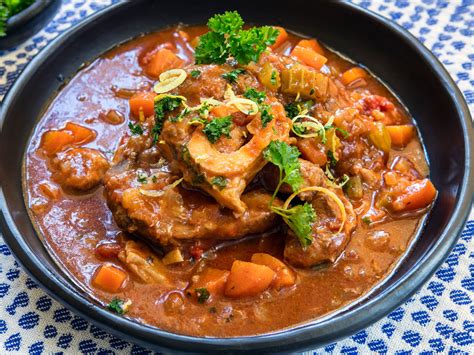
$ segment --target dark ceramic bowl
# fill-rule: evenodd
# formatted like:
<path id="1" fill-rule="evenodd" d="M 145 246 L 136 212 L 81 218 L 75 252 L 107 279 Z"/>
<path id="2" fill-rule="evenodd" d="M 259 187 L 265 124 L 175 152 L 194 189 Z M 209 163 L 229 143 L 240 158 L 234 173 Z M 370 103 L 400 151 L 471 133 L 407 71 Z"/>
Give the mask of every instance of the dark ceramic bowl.
<path id="1" fill-rule="evenodd" d="M 0 49 L 8 49 L 24 41 L 44 27 L 53 17 L 61 5 L 61 0 L 38 0 L 24 10 L 8 19 L 6 25 L 6 31 L 7 35 L 4 37 L 0 37 Z"/>
<path id="2" fill-rule="evenodd" d="M 34 58 L 13 86 L 4 101 L 1 115 L 0 152 L 0 204 L 3 210 L 0 218 L 5 240 L 24 268 L 50 295 L 80 315 L 121 338 L 155 349 L 175 349 L 198 352 L 207 351 L 281 351 L 315 348 L 349 335 L 373 323 L 394 309 L 421 287 L 447 256 L 461 232 L 471 207 L 474 185 L 472 131 L 471 117 L 462 95 L 444 68 L 428 50 L 406 31 L 386 19 L 348 3 L 332 1 L 314 1 L 294 0 L 286 6 L 275 6 L 274 1 L 240 1 L 233 7 L 220 2 L 135 0 L 115 5 L 92 16 L 57 39 Z M 181 22 L 191 24 L 203 24 L 212 14 L 230 9 L 236 8 L 247 21 L 259 24 L 279 24 L 298 32 L 317 37 L 325 43 L 368 67 L 394 90 L 416 119 L 431 161 L 432 180 L 439 190 L 439 196 L 424 230 L 408 256 L 385 283 L 370 295 L 355 302 L 345 309 L 321 320 L 266 335 L 221 339 L 183 336 L 164 331 L 112 314 L 99 306 L 73 285 L 52 260 L 32 226 L 23 200 L 21 174 L 23 155 L 30 135 L 41 112 L 61 85 L 61 78 L 70 78 L 82 64 L 96 57 L 108 49 L 143 32 L 148 32 Z"/>

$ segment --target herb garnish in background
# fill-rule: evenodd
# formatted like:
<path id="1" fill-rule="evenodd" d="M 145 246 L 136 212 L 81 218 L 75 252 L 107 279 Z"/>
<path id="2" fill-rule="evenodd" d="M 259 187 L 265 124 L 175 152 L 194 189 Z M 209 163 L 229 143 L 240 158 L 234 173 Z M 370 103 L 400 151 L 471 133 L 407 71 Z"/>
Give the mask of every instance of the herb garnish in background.
<path id="1" fill-rule="evenodd" d="M 25 9 L 35 2 L 35 0 L 0 0 L 0 37 L 6 36 L 6 23 L 9 18 L 17 14 Z"/>

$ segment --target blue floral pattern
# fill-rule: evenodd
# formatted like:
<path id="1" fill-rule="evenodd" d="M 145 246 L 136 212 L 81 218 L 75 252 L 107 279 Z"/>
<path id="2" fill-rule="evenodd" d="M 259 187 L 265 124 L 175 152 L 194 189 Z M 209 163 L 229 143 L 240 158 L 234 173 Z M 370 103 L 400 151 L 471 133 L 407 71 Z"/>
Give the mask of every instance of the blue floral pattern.
<path id="1" fill-rule="evenodd" d="M 474 213 L 471 218 L 454 250 L 429 282 L 416 294 L 403 305 L 372 326 L 348 338 L 312 352 L 318 354 L 330 353 L 355 354 L 377 353 L 386 354 L 427 354 L 438 353 L 467 354 L 474 351 L 474 245 L 472 240 L 474 235 Z M 0 235 L 0 353 L 28 353 L 33 354 L 56 353 L 111 354 L 145 354 L 151 352 L 111 335 L 82 319 L 46 295 L 20 268 Z M 411 32 L 440 59 L 461 89 L 473 113 L 474 111 L 474 79 L 473 74 L 474 52 L 474 0 L 377 0 L 371 1 L 353 0 L 359 5 L 374 11 L 396 22 Z M 39 33 L 22 45 L 0 52 L 0 100 L 4 96 L 25 65 L 51 40 L 92 13 L 117 1 L 113 0 L 63 0 L 62 8 L 53 20 Z"/>

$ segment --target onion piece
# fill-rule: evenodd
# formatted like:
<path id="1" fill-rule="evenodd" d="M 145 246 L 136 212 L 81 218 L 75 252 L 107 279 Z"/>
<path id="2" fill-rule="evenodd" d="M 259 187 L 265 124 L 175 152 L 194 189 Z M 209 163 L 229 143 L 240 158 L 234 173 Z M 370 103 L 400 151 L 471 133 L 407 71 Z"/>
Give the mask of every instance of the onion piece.
<path id="1" fill-rule="evenodd" d="M 154 85 L 154 91 L 158 94 L 166 93 L 176 88 L 184 82 L 187 76 L 186 70 L 180 69 L 172 69 L 167 71 L 160 74 L 159 78 L 159 82 Z"/>
<path id="2" fill-rule="evenodd" d="M 304 138 L 309 138 L 320 137 L 324 143 L 326 139 L 325 130 L 325 126 L 319 121 L 315 118 L 311 116 L 304 114 L 295 116 L 292 120 L 293 124 L 291 130 L 298 136 Z M 314 129 L 317 132 L 313 133 L 303 134 L 295 131 L 295 125 L 301 126 L 301 127 Z M 297 123 L 298 119 L 309 119 L 310 122 L 305 122 Z"/>
<path id="3" fill-rule="evenodd" d="M 182 178 L 175 181 L 171 184 L 165 187 L 164 189 L 160 190 L 148 190 L 140 188 L 139 191 L 142 195 L 144 195 L 148 197 L 154 197 L 154 198 L 163 196 L 169 189 L 172 189 L 180 184 L 183 180 L 183 178 Z"/>

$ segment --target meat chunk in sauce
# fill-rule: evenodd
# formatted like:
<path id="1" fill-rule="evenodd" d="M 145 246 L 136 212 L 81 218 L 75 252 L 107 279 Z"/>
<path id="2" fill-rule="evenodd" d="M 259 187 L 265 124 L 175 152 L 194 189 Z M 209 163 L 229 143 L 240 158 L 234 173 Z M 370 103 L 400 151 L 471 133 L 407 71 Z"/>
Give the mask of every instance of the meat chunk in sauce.
<path id="1" fill-rule="evenodd" d="M 75 191 L 87 191 L 101 184 L 104 176 L 109 167 L 107 159 L 97 150 L 88 148 L 75 148 L 62 152 L 58 153 L 52 161 L 53 169 L 53 177 L 64 189 Z"/>

